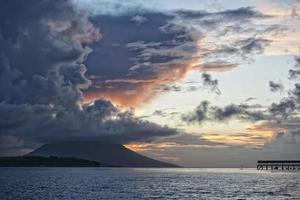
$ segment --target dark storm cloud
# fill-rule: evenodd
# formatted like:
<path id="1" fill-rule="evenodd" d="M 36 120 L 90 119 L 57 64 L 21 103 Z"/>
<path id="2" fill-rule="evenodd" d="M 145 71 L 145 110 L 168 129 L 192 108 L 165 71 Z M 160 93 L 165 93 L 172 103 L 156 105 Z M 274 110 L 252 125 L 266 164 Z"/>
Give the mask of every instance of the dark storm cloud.
<path id="1" fill-rule="evenodd" d="M 274 82 L 275 81 L 269 81 L 269 83 L 270 91 L 275 92 L 282 92 L 284 88 L 282 84 Z"/>
<path id="2" fill-rule="evenodd" d="M 91 83 L 83 76 L 86 67 L 80 64 L 87 55 L 90 50 L 87 46 L 83 44 L 93 40 L 97 40 L 100 36 L 97 29 L 93 27 L 84 14 L 76 11 L 68 1 L 41 1 L 38 3 L 35 1 L 2 1 L 0 22 L 1 28 L 0 41 L 1 39 L 1 55 L 0 59 L 1 71 L 1 91 L 3 91 L 0 100 L 9 103 L 23 103 L 42 104 L 57 103 L 67 106 L 74 106 L 80 98 L 80 93 L 77 89 Z M 73 69 L 73 76 L 64 76 L 67 70 Z"/>
<path id="3" fill-rule="evenodd" d="M 212 91 L 219 95 L 221 94 L 221 92 L 218 87 L 218 80 L 216 79 L 212 79 L 211 75 L 206 73 L 203 73 L 202 75 L 203 85 L 210 88 L 211 90 Z"/>
<path id="4" fill-rule="evenodd" d="M 167 47 L 174 47 L 179 45 L 177 43 L 184 43 L 184 38 L 176 40 L 175 35 L 176 34 L 180 35 L 185 34 L 179 31 L 172 33 L 164 33 L 159 29 L 172 17 L 161 13 L 147 13 L 140 16 L 148 19 L 147 23 L 138 26 L 131 20 L 137 15 L 130 14 L 119 16 L 102 15 L 94 17 L 93 19 L 95 26 L 100 26 L 104 36 L 102 40 L 92 46 L 93 50 L 86 62 L 89 68 L 88 70 L 88 74 L 101 76 L 104 80 L 117 79 L 124 79 L 129 72 L 134 71 L 141 71 L 136 75 L 132 75 L 126 78 L 128 79 L 138 79 L 139 77 L 143 80 L 150 79 L 156 75 L 152 70 L 154 64 L 164 63 L 174 59 L 171 55 L 148 54 L 144 49 L 155 50 L 156 48 Z M 142 70 L 143 66 L 148 67 L 148 71 Z M 138 62 L 141 59 L 145 61 L 141 63 Z M 175 39 L 174 44 L 172 44 L 172 39 Z M 147 65 L 147 61 L 150 63 Z"/>
<path id="5" fill-rule="evenodd" d="M 30 138 L 40 140 L 40 142 L 63 139 L 64 138 L 96 138 L 105 140 L 109 139 L 112 141 L 125 143 L 131 141 L 142 141 L 151 140 L 156 137 L 163 136 L 167 136 L 176 133 L 176 130 L 156 125 L 156 124 L 141 120 L 133 116 L 133 113 L 129 112 L 121 112 L 108 101 L 103 99 L 97 101 L 92 105 L 83 106 L 82 110 L 72 111 L 74 112 L 67 111 L 63 108 L 42 106 L 20 105 L 14 106 L 0 105 L 1 114 L 7 118 L 1 117 L 1 122 L 0 122 L 3 134 L 10 134 L 14 136 L 21 136 L 21 138 Z"/>
<path id="6" fill-rule="evenodd" d="M 96 27 L 100 27 L 103 35 L 102 40 L 92 45 L 93 50 L 87 60 L 88 74 L 94 83 L 85 93 L 85 98 L 88 102 L 99 97 L 106 97 L 123 106 L 137 106 L 148 101 L 158 93 L 157 89 L 181 79 L 189 70 L 212 71 L 223 71 L 236 67 L 241 63 L 250 61 L 250 55 L 263 53 L 264 49 L 271 41 L 265 39 L 265 35 L 278 29 L 272 25 L 259 28 L 253 21 L 269 17 L 251 8 L 247 7 L 234 10 L 226 10 L 222 12 L 216 12 L 176 11 L 162 12 L 147 10 L 131 10 L 116 14 L 110 14 L 99 11 L 99 16 L 95 11 L 92 20 Z M 224 41 L 220 39 L 225 36 Z"/>
<path id="7" fill-rule="evenodd" d="M 1 1 L 1 17 L 0 21 L 1 25 L 2 49 L 5 53 L 9 63 L 12 66 L 17 70 L 22 70 L 22 76 L 29 78 L 35 74 L 44 75 L 48 72 L 49 68 L 53 68 L 53 65 L 65 62 L 70 64 L 83 59 L 87 55 L 89 48 L 81 45 L 88 42 L 89 40 L 93 40 L 99 37 L 98 31 L 88 21 L 86 16 L 82 13 L 78 13 L 69 3 L 62 1 L 49 2 L 45 1 L 35 2 L 36 1 Z M 15 59 L 8 58 L 14 57 Z"/>
<path id="8" fill-rule="evenodd" d="M 82 104 L 82 91 L 91 85 L 91 81 L 85 77 L 86 67 L 83 63 L 88 55 L 92 50 L 88 45 L 100 39 L 99 29 L 94 27 L 85 13 L 73 7 L 70 1 L 60 0 L 56 1 L 44 0 L 40 1 L 30 0 L 13 0 L 9 1 L 0 1 L 0 114 L 0 136 L 6 143 L 1 142 L 0 151 L 13 148 L 21 153 L 22 148 L 31 148 L 40 143 L 50 142 L 54 140 L 81 138 L 91 138 L 123 143 L 134 141 L 148 141 L 159 137 L 177 134 L 177 130 L 155 124 L 135 117 L 131 111 L 123 112 L 106 100 L 100 99 L 89 105 Z"/>

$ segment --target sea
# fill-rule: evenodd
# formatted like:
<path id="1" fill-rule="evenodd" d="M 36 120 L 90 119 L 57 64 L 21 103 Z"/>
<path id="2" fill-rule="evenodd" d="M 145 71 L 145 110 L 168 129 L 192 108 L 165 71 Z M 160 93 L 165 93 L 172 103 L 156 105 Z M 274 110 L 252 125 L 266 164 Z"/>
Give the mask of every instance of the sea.
<path id="1" fill-rule="evenodd" d="M 41 167 L 31 168 L 19 168 L 0 168 L 0 200 L 24 200 L 47 199 L 51 200 L 60 199 L 75 200 L 96 199 L 113 200 L 122 199 L 126 200 L 157 199 L 186 199 L 190 200 L 197 199 L 250 199 L 261 200 L 268 199 L 272 200 L 281 199 L 291 199 L 300 200 L 300 172 L 272 171 L 258 171 L 255 169 L 227 169 L 185 168 L 76 168 L 46 168 Z"/>

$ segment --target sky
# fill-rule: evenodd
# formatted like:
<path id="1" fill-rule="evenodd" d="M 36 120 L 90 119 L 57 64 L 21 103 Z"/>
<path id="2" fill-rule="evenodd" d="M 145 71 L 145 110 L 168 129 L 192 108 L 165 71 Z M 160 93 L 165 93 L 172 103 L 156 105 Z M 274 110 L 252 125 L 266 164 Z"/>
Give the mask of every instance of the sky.
<path id="1" fill-rule="evenodd" d="M 300 0 L 185 0 L 155 0 L 151 1 L 133 0 L 127 1 L 105 0 L 59 0 L 55 1 L 15 0 L 8 1 L 0 0 L 0 156 L 23 155 L 46 143 L 53 142 L 91 139 L 123 144 L 128 148 L 150 157 L 188 167 L 254 167 L 257 159 L 300 159 L 300 7 Z"/>

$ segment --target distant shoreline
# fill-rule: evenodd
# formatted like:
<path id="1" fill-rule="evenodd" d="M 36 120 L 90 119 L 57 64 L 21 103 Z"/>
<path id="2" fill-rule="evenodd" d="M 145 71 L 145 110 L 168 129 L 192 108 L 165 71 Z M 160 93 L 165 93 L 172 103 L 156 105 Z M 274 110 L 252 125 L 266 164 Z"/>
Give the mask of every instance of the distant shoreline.
<path id="1" fill-rule="evenodd" d="M 125 166 L 111 165 L 102 163 L 95 161 L 84 159 L 73 157 L 69 157 L 47 156 L 29 156 L 25 155 L 27 156 L 16 156 L 0 157 L 0 167 L 38 167 L 36 168 L 43 167 L 91 167 L 112 168 L 171 168 L 169 167 L 131 167 Z M 173 167 L 176 168 L 182 168 L 180 167 Z"/>
<path id="2" fill-rule="evenodd" d="M 96 161 L 93 161 L 71 157 L 61 157 L 51 156 L 47 157 L 37 156 L 18 156 L 14 157 L 0 157 L 0 167 L 106 167 L 100 163 Z"/>

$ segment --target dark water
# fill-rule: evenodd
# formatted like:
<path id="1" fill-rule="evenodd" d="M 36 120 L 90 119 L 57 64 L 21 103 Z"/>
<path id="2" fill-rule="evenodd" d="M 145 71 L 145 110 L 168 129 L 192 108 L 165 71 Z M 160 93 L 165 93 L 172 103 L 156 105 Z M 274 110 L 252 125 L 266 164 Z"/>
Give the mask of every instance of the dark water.
<path id="1" fill-rule="evenodd" d="M 108 168 L 0 168 L 0 200 L 13 199 L 13 200 L 22 199 L 70 199 L 74 200 L 89 199 L 188 199 L 283 199 L 300 199 L 300 172 L 275 172 L 257 171 L 253 169 L 246 170 L 234 169 L 158 169 Z"/>

